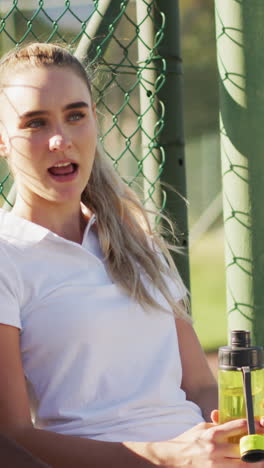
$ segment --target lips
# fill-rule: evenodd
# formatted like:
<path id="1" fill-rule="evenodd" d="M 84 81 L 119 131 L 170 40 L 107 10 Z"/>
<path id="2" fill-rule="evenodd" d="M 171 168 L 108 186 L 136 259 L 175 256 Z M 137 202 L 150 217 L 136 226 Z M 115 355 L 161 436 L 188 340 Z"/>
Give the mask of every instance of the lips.
<path id="1" fill-rule="evenodd" d="M 53 179 L 61 181 L 69 181 L 73 179 L 77 173 L 78 169 L 78 164 L 70 161 L 59 161 L 49 168 L 48 169 L 49 174 L 51 175 Z"/>
<path id="2" fill-rule="evenodd" d="M 73 163 L 63 163 L 65 164 L 56 165 L 49 168 L 48 170 L 51 174 L 59 176 L 62 175 L 72 174 L 77 168 L 77 164 Z"/>

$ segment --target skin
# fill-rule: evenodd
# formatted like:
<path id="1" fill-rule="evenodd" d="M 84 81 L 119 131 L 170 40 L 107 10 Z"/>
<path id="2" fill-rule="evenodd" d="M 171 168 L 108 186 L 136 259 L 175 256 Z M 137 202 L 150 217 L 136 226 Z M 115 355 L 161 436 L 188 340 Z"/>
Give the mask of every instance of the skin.
<path id="1" fill-rule="evenodd" d="M 81 241 L 82 228 L 80 206 L 81 194 L 89 179 L 95 155 L 97 132 L 95 109 L 87 86 L 79 76 L 68 68 L 35 68 L 25 70 L 14 76 L 5 88 L 1 96 L 1 124 L 1 150 L 6 156 L 16 182 L 18 196 L 12 212 L 17 215 L 42 225 L 67 238 L 77 241 Z M 78 164 L 78 174 L 73 181 L 64 183 L 53 180 L 48 170 L 54 163 L 70 160 Z M 72 109 L 66 107 L 77 103 L 85 103 Z M 26 115 L 30 112 L 45 111 L 38 115 Z"/>
<path id="2" fill-rule="evenodd" d="M 82 79 L 69 69 L 48 68 L 30 68 L 14 75 L 1 96 L 1 126 L 0 149 L 6 156 L 15 178 L 18 195 L 13 211 L 17 215 L 48 228 L 59 235 L 76 242 L 81 242 L 83 229 L 88 216 L 82 217 L 80 206 L 81 194 L 89 178 L 94 160 L 97 134 L 95 110 L 88 88 Z M 229 436 L 245 433 L 246 422 L 242 420 L 217 425 L 217 410 L 212 413 L 213 422 L 203 422 L 173 440 L 160 442 L 135 442 L 113 443 L 57 434 L 33 428 L 30 415 L 29 402 L 21 359 L 18 328 L 0 324 L 0 432 L 9 436 L 42 460 L 56 468 L 108 467 L 121 468 L 151 467 L 176 468 L 188 467 L 197 468 L 242 468 L 246 465 L 239 460 L 238 446 L 227 443 Z M 210 413 L 217 405 L 217 387 L 192 326 L 182 320 L 177 320 L 177 329 L 183 373 L 182 386 L 188 398 L 201 406 L 205 419 L 210 420 Z M 58 182 L 49 176 L 48 169 L 57 162 L 68 159 L 77 163 L 79 168 L 77 176 L 69 182 Z M 69 103 L 84 102 L 85 106 L 69 109 Z M 23 114 L 42 110 L 46 112 L 34 117 Z M 262 424 L 257 422 L 257 432 L 263 432 Z M 255 464 L 254 468 L 263 468 L 263 464 Z"/>

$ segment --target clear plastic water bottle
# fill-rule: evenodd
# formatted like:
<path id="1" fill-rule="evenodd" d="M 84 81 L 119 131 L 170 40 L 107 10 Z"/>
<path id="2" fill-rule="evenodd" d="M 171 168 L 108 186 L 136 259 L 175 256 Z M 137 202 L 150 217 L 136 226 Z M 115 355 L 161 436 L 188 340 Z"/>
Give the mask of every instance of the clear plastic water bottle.
<path id="1" fill-rule="evenodd" d="M 264 371 L 263 348 L 259 346 L 251 346 L 250 339 L 250 332 L 242 330 L 235 330 L 231 332 L 231 345 L 219 348 L 218 360 L 219 364 L 218 382 L 219 390 L 219 423 L 223 423 L 235 419 L 246 418 L 248 422 L 248 433 L 244 434 L 245 437 L 231 437 L 229 442 L 236 443 L 240 442 L 241 457 L 244 461 L 248 461 L 252 462 L 264 459 L 264 436 L 255 434 L 255 427 L 254 422 L 264 416 Z"/>

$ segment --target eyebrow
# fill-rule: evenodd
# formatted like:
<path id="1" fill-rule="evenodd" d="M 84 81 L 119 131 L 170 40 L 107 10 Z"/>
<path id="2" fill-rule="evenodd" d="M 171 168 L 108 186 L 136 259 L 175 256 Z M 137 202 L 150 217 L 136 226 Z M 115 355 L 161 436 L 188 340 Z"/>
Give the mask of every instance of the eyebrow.
<path id="1" fill-rule="evenodd" d="M 35 117 L 45 114 L 49 113 L 48 112 L 47 110 L 37 110 L 35 111 L 29 111 L 24 113 L 19 116 L 20 118 L 21 119 Z M 78 101 L 66 105 L 63 109 L 63 111 L 70 110 L 70 109 L 83 108 L 83 107 L 88 108 L 89 106 L 87 102 L 83 101 Z"/>

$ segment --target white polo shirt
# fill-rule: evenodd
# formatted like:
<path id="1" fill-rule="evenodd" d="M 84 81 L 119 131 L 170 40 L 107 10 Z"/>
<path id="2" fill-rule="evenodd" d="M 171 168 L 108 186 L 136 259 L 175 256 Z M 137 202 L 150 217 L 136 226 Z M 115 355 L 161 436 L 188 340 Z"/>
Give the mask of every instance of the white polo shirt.
<path id="1" fill-rule="evenodd" d="M 42 227 L 0 209 L 0 322 L 21 329 L 21 354 L 31 402 L 34 409 L 36 427 L 60 433 L 111 441 L 144 441 L 165 440 L 176 436 L 203 420 L 199 409 L 194 403 L 186 401 L 185 394 L 180 388 L 182 375 L 177 336 L 173 315 L 157 310 L 146 311 L 112 282 L 107 272 L 94 227 L 95 217 L 92 217 L 86 228 L 82 245 L 67 240 Z M 173 284 L 175 299 L 180 300 L 185 292 Z M 167 304 L 163 296 L 152 287 L 152 291 L 160 303 Z"/>

